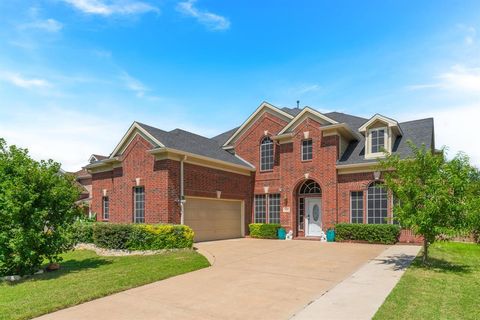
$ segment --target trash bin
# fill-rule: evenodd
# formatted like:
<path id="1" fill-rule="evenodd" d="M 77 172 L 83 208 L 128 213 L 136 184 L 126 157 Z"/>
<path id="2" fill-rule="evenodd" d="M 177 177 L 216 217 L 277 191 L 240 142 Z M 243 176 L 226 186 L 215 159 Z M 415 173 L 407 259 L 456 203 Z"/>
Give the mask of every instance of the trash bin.
<path id="1" fill-rule="evenodd" d="M 286 238 L 286 230 L 283 228 L 279 228 L 277 232 L 278 238 L 278 239 L 283 240 L 287 239 Z"/>
<path id="2" fill-rule="evenodd" d="M 335 230 L 333 229 L 329 229 L 327 232 L 327 242 L 334 242 L 335 240 Z"/>

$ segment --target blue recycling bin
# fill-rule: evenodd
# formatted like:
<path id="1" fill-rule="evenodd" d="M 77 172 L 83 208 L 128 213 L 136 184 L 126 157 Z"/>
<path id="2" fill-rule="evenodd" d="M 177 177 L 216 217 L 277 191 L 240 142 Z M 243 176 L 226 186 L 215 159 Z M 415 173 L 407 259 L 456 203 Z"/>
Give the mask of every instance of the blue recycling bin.
<path id="1" fill-rule="evenodd" d="M 279 228 L 277 232 L 278 238 L 278 239 L 283 240 L 287 239 L 286 238 L 286 230 L 283 228 Z"/>
<path id="2" fill-rule="evenodd" d="M 334 229 L 330 229 L 328 230 L 327 231 L 327 242 L 334 242 L 335 240 L 335 231 Z"/>

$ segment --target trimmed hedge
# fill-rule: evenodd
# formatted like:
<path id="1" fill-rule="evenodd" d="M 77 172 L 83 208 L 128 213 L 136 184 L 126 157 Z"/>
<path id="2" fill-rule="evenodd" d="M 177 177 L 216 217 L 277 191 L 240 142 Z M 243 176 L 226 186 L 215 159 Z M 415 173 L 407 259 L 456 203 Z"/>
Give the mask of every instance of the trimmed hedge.
<path id="1" fill-rule="evenodd" d="M 277 233 L 279 228 L 281 228 L 281 224 L 277 224 L 255 223 L 251 223 L 253 224 L 249 224 L 250 236 L 253 238 L 275 239 L 279 238 L 278 237 Z"/>
<path id="2" fill-rule="evenodd" d="M 335 235 L 336 241 L 365 241 L 370 243 L 393 244 L 397 242 L 400 235 L 400 228 L 398 225 L 386 224 L 357 224 L 344 223 L 335 225 Z"/>
<path id="3" fill-rule="evenodd" d="M 171 225 L 125 224 L 95 223 L 93 229 L 93 240 L 94 244 L 101 248 L 114 249 L 141 250 L 153 250 L 183 248 L 191 248 L 193 245 L 194 232 L 190 227 L 182 225 Z"/>
<path id="4" fill-rule="evenodd" d="M 73 240 L 75 244 L 78 243 L 93 243 L 93 227 L 94 223 L 89 221 L 81 220 L 77 220 L 72 224 L 71 229 L 71 235 Z"/>

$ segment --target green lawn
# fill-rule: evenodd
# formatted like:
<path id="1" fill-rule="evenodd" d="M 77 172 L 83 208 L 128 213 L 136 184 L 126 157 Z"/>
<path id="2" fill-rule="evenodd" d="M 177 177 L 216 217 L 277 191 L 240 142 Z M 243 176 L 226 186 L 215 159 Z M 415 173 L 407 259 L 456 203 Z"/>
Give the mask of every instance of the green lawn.
<path id="1" fill-rule="evenodd" d="M 185 251 L 149 256 L 101 257 L 91 251 L 81 250 L 63 254 L 64 260 L 61 264 L 62 268 L 58 271 L 37 275 L 32 278 L 13 284 L 0 282 L 0 319 L 26 319 L 104 296 L 127 289 L 188 272 L 209 266 L 208 261 L 201 255 L 192 251 Z"/>
<path id="2" fill-rule="evenodd" d="M 480 245 L 461 243 L 446 243 L 442 242 L 431 245 L 430 256 L 430 267 L 422 267 L 421 262 L 421 257 L 417 257 L 413 264 L 405 273 L 398 284 L 394 289 L 376 314 L 374 318 L 378 320 L 383 319 L 480 319 Z"/>

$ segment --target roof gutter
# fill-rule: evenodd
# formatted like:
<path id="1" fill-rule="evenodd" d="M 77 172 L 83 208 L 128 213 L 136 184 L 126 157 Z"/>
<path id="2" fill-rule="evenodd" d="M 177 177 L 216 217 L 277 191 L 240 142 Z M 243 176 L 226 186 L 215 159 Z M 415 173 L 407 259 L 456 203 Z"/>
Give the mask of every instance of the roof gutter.
<path id="1" fill-rule="evenodd" d="M 105 166 L 106 165 L 113 164 L 121 162 L 119 158 L 120 157 L 112 157 L 114 158 L 110 158 L 99 161 L 88 165 L 83 168 L 87 169 L 91 169 Z"/>
<path id="2" fill-rule="evenodd" d="M 212 162 L 212 163 L 216 163 L 220 164 L 234 168 L 246 170 L 253 172 L 257 170 L 256 169 L 252 167 L 245 165 L 246 166 L 231 163 L 226 161 L 214 159 L 213 158 L 187 152 L 181 150 L 165 147 L 160 147 L 162 148 L 158 148 L 150 150 L 149 149 L 149 153 L 154 154 L 171 153 L 175 154 L 189 157 Z"/>

